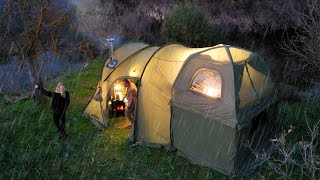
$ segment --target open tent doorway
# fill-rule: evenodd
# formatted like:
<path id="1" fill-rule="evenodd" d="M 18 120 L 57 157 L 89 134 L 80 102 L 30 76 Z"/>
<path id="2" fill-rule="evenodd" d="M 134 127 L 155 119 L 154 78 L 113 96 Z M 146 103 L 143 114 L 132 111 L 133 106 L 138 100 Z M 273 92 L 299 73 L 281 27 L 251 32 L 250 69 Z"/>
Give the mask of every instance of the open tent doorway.
<path id="1" fill-rule="evenodd" d="M 107 116 L 110 121 L 110 125 L 120 128 L 125 128 L 130 126 L 131 122 L 126 118 L 125 117 L 125 110 L 127 106 L 128 108 L 128 103 L 127 94 L 128 88 L 124 86 L 124 83 L 123 83 L 125 79 L 128 79 L 130 83 L 133 83 L 137 88 L 140 79 L 136 77 L 131 77 L 126 76 L 118 78 L 114 81 L 113 81 L 108 92 L 109 92 L 107 96 L 106 106 L 108 110 L 107 112 Z M 137 98 L 135 98 L 134 103 L 135 104 L 136 104 Z"/>
<path id="2" fill-rule="evenodd" d="M 102 72 L 100 81 L 98 83 L 97 89 L 88 103 L 85 109 L 85 113 L 89 116 L 91 121 L 100 129 L 105 129 L 108 125 L 109 118 L 108 117 L 108 98 L 109 92 L 113 83 L 121 77 L 127 77 L 131 78 L 133 77 L 137 78 L 141 78 L 143 72 L 151 57 L 160 47 L 155 46 L 151 46 L 147 44 L 139 42 L 129 42 L 124 44 L 119 48 L 115 50 L 113 54 L 113 58 L 117 59 L 119 64 L 114 68 L 110 68 L 106 66 L 110 62 L 110 58 L 107 58 L 104 66 Z"/>

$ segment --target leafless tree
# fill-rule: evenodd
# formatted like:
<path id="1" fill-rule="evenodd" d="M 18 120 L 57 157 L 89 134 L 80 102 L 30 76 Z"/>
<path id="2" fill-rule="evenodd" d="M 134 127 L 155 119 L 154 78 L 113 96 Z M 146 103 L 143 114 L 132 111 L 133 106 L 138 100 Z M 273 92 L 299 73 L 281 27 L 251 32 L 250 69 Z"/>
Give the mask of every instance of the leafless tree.
<path id="1" fill-rule="evenodd" d="M 284 50 L 288 60 L 288 67 L 286 70 L 289 77 L 301 78 L 301 76 L 307 81 L 320 81 L 320 53 L 319 49 L 320 39 L 320 2 L 317 0 L 308 0 L 305 8 L 297 8 L 291 7 L 295 11 L 292 15 L 298 23 L 296 30 L 296 35 L 292 37 L 281 45 Z"/>
<path id="2" fill-rule="evenodd" d="M 0 17 L 0 25 L 2 44 L 1 48 L 3 53 L 7 51 L 10 46 L 8 54 L 10 56 L 15 55 L 19 57 L 22 65 L 27 65 L 29 72 L 32 84 L 42 84 L 39 70 L 40 68 L 41 55 L 46 52 L 50 51 L 57 55 L 64 55 L 71 54 L 75 51 L 88 51 L 88 44 L 85 39 L 77 40 L 74 14 L 74 10 L 65 1 L 61 0 L 8 0 L 1 4 L 2 15 Z"/>

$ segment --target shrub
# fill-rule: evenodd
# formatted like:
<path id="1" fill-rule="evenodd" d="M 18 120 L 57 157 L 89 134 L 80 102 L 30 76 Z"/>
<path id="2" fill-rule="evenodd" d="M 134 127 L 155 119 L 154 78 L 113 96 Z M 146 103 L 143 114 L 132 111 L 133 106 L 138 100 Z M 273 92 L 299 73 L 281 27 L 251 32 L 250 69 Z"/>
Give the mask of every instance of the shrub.
<path id="1" fill-rule="evenodd" d="M 214 37 L 214 31 L 208 21 L 205 14 L 197 7 L 193 5 L 189 4 L 183 5 L 178 5 L 174 10 L 170 12 L 164 20 L 163 24 L 161 28 L 161 33 L 167 41 L 174 41 L 182 43 L 189 46 L 198 47 L 203 46 L 207 46 L 211 44 Z"/>

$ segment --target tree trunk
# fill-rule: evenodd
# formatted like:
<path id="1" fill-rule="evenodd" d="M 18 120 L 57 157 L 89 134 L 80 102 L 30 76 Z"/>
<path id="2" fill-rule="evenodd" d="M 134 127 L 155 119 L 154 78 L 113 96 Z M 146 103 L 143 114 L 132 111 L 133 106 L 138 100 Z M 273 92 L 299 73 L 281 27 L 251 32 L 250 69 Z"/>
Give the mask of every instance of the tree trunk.
<path id="1" fill-rule="evenodd" d="M 40 91 L 35 89 L 35 85 L 37 85 L 41 87 L 43 87 L 44 84 L 42 79 L 40 75 L 39 68 L 36 68 L 39 66 L 35 64 L 37 63 L 32 63 L 28 60 L 24 61 L 27 63 L 29 72 L 29 76 L 31 83 L 31 88 L 32 96 L 36 103 L 41 104 L 45 103 L 46 101 L 45 97 Z"/>

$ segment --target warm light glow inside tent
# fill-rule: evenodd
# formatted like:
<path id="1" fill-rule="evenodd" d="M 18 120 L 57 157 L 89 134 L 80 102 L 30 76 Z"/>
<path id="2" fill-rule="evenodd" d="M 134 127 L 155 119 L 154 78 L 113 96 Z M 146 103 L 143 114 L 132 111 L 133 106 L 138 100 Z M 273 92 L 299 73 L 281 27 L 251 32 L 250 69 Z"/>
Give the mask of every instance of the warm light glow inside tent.
<path id="1" fill-rule="evenodd" d="M 216 71 L 214 71 L 206 69 L 202 69 L 197 73 L 196 74 L 194 78 L 190 87 L 190 90 L 194 92 L 202 94 L 208 96 L 212 98 L 221 98 L 222 81 L 221 78 L 220 74 Z"/>
<path id="2" fill-rule="evenodd" d="M 126 89 L 121 82 L 116 82 L 118 83 L 114 83 L 114 97 L 116 97 L 115 99 L 118 100 L 123 100 L 125 95 Z M 118 98 L 120 99 L 117 99 L 117 98 L 118 95 L 119 96 Z"/>

